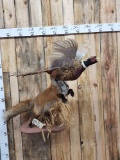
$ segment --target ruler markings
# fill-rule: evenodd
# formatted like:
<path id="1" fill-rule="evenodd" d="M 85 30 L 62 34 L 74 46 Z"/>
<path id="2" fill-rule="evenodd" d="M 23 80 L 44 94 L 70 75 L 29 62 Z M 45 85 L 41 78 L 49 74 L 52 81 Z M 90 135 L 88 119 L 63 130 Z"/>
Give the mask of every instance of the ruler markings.
<path id="1" fill-rule="evenodd" d="M 40 27 L 36 27 L 20 28 L 16 28 L 4 29 L 0 29 L 0 38 L 13 37 L 21 37 L 38 36 L 53 35 L 57 35 L 72 34 L 89 33 L 106 32 L 111 32 L 120 31 L 120 23 L 105 23 L 103 24 L 90 24 L 74 25 L 58 26 L 52 26 Z"/>
<path id="2" fill-rule="evenodd" d="M 6 110 L 5 107 L 5 102 L 4 93 L 3 78 L 2 71 L 1 58 L 1 54 L 0 57 L 0 160 L 9 160 L 9 154 L 8 139 L 7 128 L 7 124 L 5 120 L 4 122 L 3 115 L 4 111 Z"/>

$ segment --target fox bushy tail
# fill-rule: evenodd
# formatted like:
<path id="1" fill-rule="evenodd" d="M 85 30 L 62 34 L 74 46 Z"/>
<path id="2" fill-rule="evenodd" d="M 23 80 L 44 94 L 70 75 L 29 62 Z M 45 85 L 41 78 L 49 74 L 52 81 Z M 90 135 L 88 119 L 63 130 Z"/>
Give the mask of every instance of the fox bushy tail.
<path id="1" fill-rule="evenodd" d="M 14 106 L 13 106 L 8 110 L 5 112 L 3 116 L 4 120 L 8 120 L 13 117 L 23 112 L 29 111 L 32 110 L 32 109 L 34 105 L 33 101 L 30 99 L 28 100 L 22 101 L 18 104 Z"/>

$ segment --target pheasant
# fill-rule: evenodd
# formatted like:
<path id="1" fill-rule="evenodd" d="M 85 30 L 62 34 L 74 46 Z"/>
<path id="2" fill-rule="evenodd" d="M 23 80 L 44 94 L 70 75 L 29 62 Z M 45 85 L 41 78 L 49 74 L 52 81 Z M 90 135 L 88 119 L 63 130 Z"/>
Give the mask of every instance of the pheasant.
<path id="1" fill-rule="evenodd" d="M 54 42 L 53 47 L 53 53 L 49 58 L 49 60 L 50 64 L 48 69 L 40 71 L 23 74 L 18 74 L 15 76 L 23 76 L 37 74 L 45 72 L 47 73 L 53 78 L 57 81 L 72 81 L 77 79 L 87 67 L 96 63 L 99 61 L 99 60 L 100 59 L 95 56 L 93 56 L 89 58 L 85 61 L 81 61 L 81 60 L 83 57 L 83 55 L 77 51 L 78 49 L 78 44 L 75 40 L 71 39 L 67 39 L 62 41 Z M 42 65 L 42 62 L 41 63 Z"/>
<path id="2" fill-rule="evenodd" d="M 23 76 L 37 74 L 44 72 L 48 73 L 49 74 L 51 78 L 55 79 L 58 84 L 58 85 L 61 89 L 61 93 L 63 90 L 61 86 L 61 81 L 63 86 L 64 86 L 68 85 L 63 81 L 72 81 L 78 79 L 82 73 L 87 67 L 96 63 L 99 61 L 99 60 L 100 59 L 95 56 L 93 56 L 84 61 L 81 61 L 81 60 L 83 57 L 83 55 L 78 53 L 78 44 L 75 40 L 71 39 L 66 39 L 68 40 L 58 41 L 53 44 L 53 52 L 52 57 L 51 55 L 49 59 L 50 65 L 51 66 L 47 69 L 42 71 L 28 73 L 26 74 L 19 74 L 16 76 Z M 70 89 L 68 90 L 68 94 L 71 94 L 71 96 L 74 96 L 74 92 Z M 63 98 L 63 96 L 62 94 L 58 95 Z"/>
<path id="3" fill-rule="evenodd" d="M 72 81 L 77 79 L 87 67 L 96 63 L 99 61 L 99 60 L 100 59 L 95 56 L 93 56 L 89 58 L 85 61 L 81 61 L 81 59 L 83 55 L 78 53 L 78 43 L 72 39 L 67 39 L 69 40 L 59 41 L 54 43 L 53 46 L 53 53 L 49 60 L 50 62 L 50 69 L 45 70 L 42 72 L 48 72 L 46 73 L 50 74 L 51 78 L 54 78 L 58 84 L 58 85 L 61 89 L 61 93 L 63 92 L 63 90 L 61 86 L 61 81 L 63 85 L 64 83 L 63 88 L 67 85 L 64 81 Z M 64 97 L 64 94 L 59 94 L 58 96 L 65 102 L 68 100 Z M 71 94 L 71 96 L 74 96 L 74 93 L 72 89 L 69 89 L 67 94 Z"/>
<path id="4" fill-rule="evenodd" d="M 96 63 L 99 61 L 99 58 L 96 58 L 96 56 L 93 56 L 89 58 L 85 61 L 82 62 L 81 59 L 81 53 L 80 55 L 78 51 L 77 53 L 78 47 L 78 43 L 72 39 L 67 39 L 67 40 L 55 42 L 53 45 L 53 52 L 52 57 L 51 55 L 49 62 L 50 60 L 50 69 L 48 69 L 41 72 L 48 72 L 46 73 L 50 74 L 51 78 L 53 78 L 58 81 L 72 81 L 77 79 L 87 67 Z"/>

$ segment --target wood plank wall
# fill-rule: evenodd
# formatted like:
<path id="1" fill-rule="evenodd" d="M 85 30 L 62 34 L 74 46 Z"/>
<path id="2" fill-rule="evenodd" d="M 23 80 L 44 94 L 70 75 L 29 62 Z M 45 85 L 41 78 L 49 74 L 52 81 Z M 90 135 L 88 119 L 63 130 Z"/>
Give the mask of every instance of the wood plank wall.
<path id="1" fill-rule="evenodd" d="M 21 77 L 17 78 L 8 76 L 12 73 L 17 72 L 21 73 L 25 71 L 36 71 L 41 69 L 40 60 L 44 58 L 44 66 L 48 66 L 48 57 L 52 51 L 52 42 L 72 37 L 80 44 L 78 45 L 85 44 L 89 48 L 89 52 L 87 56 L 96 55 L 102 60 L 97 64 L 90 67 L 85 71 L 77 81 L 69 82 L 70 87 L 74 89 L 75 93 L 75 97 L 73 98 L 68 97 L 72 107 L 72 120 L 70 128 L 51 136 L 45 143 L 43 140 L 41 134 L 28 135 L 20 132 L 19 129 L 20 125 L 27 119 L 27 114 L 21 114 L 12 119 L 8 123 L 9 146 L 10 150 L 10 160 L 88 160 L 120 160 L 120 125 L 119 106 L 120 80 L 119 76 L 120 68 L 119 66 L 120 62 L 120 33 L 113 33 L 81 34 L 66 36 L 49 36 L 26 38 L 12 38 L 0 39 L 0 52 L 2 55 L 2 61 L 4 80 L 5 94 L 6 106 L 7 108 L 18 103 L 23 100 L 36 96 L 38 92 L 43 91 L 50 83 L 49 76 L 45 74 L 25 77 L 24 79 Z M 8 0 L 0 0 L 0 28 L 26 27 L 33 26 L 41 26 L 75 24 L 120 22 L 120 0 Z M 77 88 L 80 84 L 81 89 Z"/>

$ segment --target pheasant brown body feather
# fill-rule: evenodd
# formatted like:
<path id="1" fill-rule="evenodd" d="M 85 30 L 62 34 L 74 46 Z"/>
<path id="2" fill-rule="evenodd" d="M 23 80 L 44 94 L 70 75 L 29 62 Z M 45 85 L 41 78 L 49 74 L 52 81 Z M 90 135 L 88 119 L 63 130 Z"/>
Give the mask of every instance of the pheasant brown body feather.
<path id="1" fill-rule="evenodd" d="M 51 77 L 57 80 L 68 81 L 76 80 L 85 69 L 83 67 L 80 61 L 76 60 L 72 62 L 74 63 L 69 66 L 66 65 L 66 66 L 59 68 L 56 69 L 51 72 L 50 75 Z"/>

